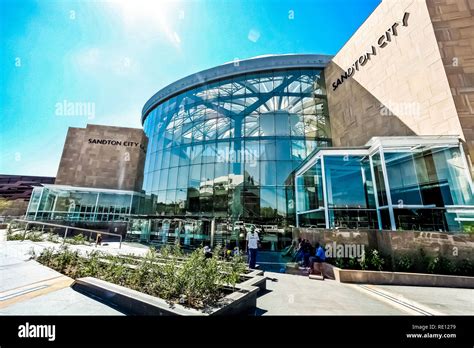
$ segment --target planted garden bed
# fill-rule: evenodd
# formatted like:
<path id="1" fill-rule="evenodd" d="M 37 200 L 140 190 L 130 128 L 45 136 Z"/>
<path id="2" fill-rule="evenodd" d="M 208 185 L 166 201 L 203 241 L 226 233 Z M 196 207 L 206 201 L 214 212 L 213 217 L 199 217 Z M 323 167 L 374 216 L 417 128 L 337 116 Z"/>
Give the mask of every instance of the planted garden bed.
<path id="1" fill-rule="evenodd" d="M 192 314 L 194 310 L 201 314 L 244 314 L 255 309 L 257 292 L 265 287 L 265 278 L 260 270 L 248 272 L 243 257 L 235 257 L 227 263 L 221 260 L 216 252 L 213 257 L 207 259 L 201 249 L 186 255 L 177 247 L 164 247 L 158 253 L 152 249 L 143 259 L 134 259 L 133 263 L 130 257 L 106 255 L 96 251 L 89 253 L 86 257 L 63 246 L 60 250 L 46 249 L 36 257 L 37 261 L 77 280 L 74 287 L 82 291 L 98 296 L 118 306 L 124 306 L 124 313 L 139 314 L 179 315 L 183 313 Z M 192 312 L 180 310 L 176 312 L 173 308 L 186 308 Z"/>

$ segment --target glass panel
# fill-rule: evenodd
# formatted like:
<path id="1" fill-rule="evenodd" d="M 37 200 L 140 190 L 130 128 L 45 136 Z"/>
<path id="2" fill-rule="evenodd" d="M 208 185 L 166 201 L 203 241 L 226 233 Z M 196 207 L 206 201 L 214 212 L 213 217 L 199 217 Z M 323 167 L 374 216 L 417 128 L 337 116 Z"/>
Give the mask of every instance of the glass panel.
<path id="1" fill-rule="evenodd" d="M 202 160 L 203 145 L 195 145 L 192 147 L 191 164 L 200 164 Z"/>
<path id="2" fill-rule="evenodd" d="M 264 218 L 271 218 L 276 217 L 277 213 L 277 189 L 274 187 L 261 187 L 260 194 L 260 215 Z"/>
<path id="3" fill-rule="evenodd" d="M 190 168 L 189 176 L 188 187 L 193 187 L 191 188 L 199 189 L 200 181 L 201 177 L 200 172 L 201 174 L 201 166 L 199 165 L 191 165 Z"/>
<path id="4" fill-rule="evenodd" d="M 276 181 L 276 185 L 280 186 L 289 185 L 293 185 L 293 175 L 291 175 L 292 171 L 292 162 L 290 161 L 280 161 L 276 162 L 276 174 L 277 176 Z"/>
<path id="5" fill-rule="evenodd" d="M 159 190 L 165 190 L 167 187 L 168 173 L 168 169 L 163 169 L 161 172 L 160 176 L 159 187 L 158 185 Z"/>
<path id="6" fill-rule="evenodd" d="M 275 160 L 276 158 L 276 141 L 274 140 L 261 140 L 260 143 L 260 160 L 264 161 Z"/>
<path id="7" fill-rule="evenodd" d="M 393 205 L 403 205 L 407 204 L 422 205 L 421 193 L 416 171 L 415 164 L 412 153 L 403 153 L 399 152 L 395 153 L 384 153 L 392 201 Z"/>
<path id="8" fill-rule="evenodd" d="M 289 136 L 290 134 L 289 121 L 289 114 L 285 111 L 281 111 L 276 113 L 275 114 L 275 134 L 278 136 Z M 279 103 L 281 99 L 279 99 L 278 102 Z M 279 109 L 280 105 L 278 105 Z"/>
<path id="9" fill-rule="evenodd" d="M 383 175 L 381 159 L 380 158 L 380 153 L 378 152 L 373 155 L 372 154 L 372 159 L 374 170 L 375 180 L 377 191 L 378 203 L 379 207 L 383 206 L 387 206 L 388 204 L 386 193 L 385 183 Z"/>
<path id="10" fill-rule="evenodd" d="M 292 156 L 293 160 L 300 161 L 304 160 L 306 157 L 306 150 L 305 141 L 303 140 L 293 140 L 292 143 Z"/>
<path id="11" fill-rule="evenodd" d="M 176 167 L 169 169 L 168 180 L 168 181 L 166 189 L 171 190 L 169 189 L 175 190 L 177 186 L 178 172 L 178 168 Z"/>
<path id="12" fill-rule="evenodd" d="M 261 185 L 268 186 L 272 186 L 276 185 L 276 163 L 278 162 L 272 161 L 261 161 L 260 164 L 260 177 Z"/>
<path id="13" fill-rule="evenodd" d="M 204 145 L 204 150 L 202 156 L 202 163 L 212 163 L 216 161 L 217 159 L 217 145 L 214 143 L 208 143 Z"/>
<path id="14" fill-rule="evenodd" d="M 260 115 L 260 127 L 261 135 L 264 136 L 274 136 L 275 134 L 275 114 L 273 113 L 263 113 L 261 114 Z"/>
<path id="15" fill-rule="evenodd" d="M 277 139 L 276 144 L 276 160 L 283 161 L 291 160 L 292 159 L 291 148 L 291 143 L 289 139 Z"/>
<path id="16" fill-rule="evenodd" d="M 292 197 L 289 197 L 291 190 L 284 187 L 277 187 L 276 191 L 277 197 L 277 210 L 278 216 L 286 218 L 287 216 L 287 212 L 291 212 L 292 210 L 294 213 L 294 210 L 288 209 L 289 201 L 290 201 Z"/>
<path id="17" fill-rule="evenodd" d="M 328 207 L 335 208 L 339 207 L 352 208 L 368 208 L 371 206 L 366 189 L 366 173 L 363 169 L 362 160 L 362 156 L 326 156 L 325 154 L 324 159 L 327 195 L 328 201 Z"/>
<path id="18" fill-rule="evenodd" d="M 177 181 L 177 188 L 181 188 L 182 189 L 187 188 L 189 171 L 189 166 L 181 166 L 183 167 L 179 167 Z"/>
<path id="19" fill-rule="evenodd" d="M 298 200 L 297 207 L 299 211 L 303 211 L 312 210 L 324 207 L 322 177 L 320 159 L 318 159 L 315 164 L 311 167 L 302 175 L 298 176 L 297 180 Z"/>

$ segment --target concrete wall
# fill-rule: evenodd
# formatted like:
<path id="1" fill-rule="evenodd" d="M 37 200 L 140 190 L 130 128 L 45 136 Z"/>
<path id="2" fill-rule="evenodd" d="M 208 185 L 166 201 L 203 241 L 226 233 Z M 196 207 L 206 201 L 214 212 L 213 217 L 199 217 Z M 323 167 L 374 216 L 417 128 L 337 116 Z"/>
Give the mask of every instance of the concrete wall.
<path id="1" fill-rule="evenodd" d="M 465 138 L 468 152 L 471 163 L 474 158 L 474 1 L 470 0 L 426 0 L 442 60 L 450 87 L 455 106 L 458 114 Z"/>
<path id="2" fill-rule="evenodd" d="M 95 125 L 87 125 L 87 128 L 69 128 L 55 183 L 76 186 L 141 191 L 143 182 L 144 164 L 146 154 L 147 138 L 142 129 L 127 128 Z M 108 144 L 94 143 L 95 139 L 116 141 L 116 144 Z"/>
<path id="3" fill-rule="evenodd" d="M 373 136 L 404 135 L 457 135 L 464 139 L 464 132 L 459 120 L 435 34 L 426 2 L 422 0 L 384 0 L 374 11 L 338 53 L 325 70 L 332 135 L 334 146 L 361 146 Z M 334 90 L 332 85 L 358 60 L 358 70 L 353 68 L 354 73 Z M 376 54 L 365 60 L 359 61 L 359 57 L 371 51 L 373 45 Z M 409 13 L 406 26 L 402 25 L 405 12 Z M 379 40 L 382 35 L 386 35 L 380 44 L 386 43 L 385 47 L 380 47 Z M 388 30 L 390 35 L 390 41 L 386 38 Z M 391 26 L 397 23 L 394 31 Z"/>

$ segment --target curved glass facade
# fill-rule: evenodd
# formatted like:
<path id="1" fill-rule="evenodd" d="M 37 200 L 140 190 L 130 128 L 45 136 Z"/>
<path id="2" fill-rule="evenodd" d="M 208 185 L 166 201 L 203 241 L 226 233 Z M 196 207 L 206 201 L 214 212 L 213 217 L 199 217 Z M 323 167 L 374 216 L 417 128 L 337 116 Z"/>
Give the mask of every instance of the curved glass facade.
<path id="1" fill-rule="evenodd" d="M 148 114 L 144 122 L 144 129 L 149 139 L 148 151 L 146 160 L 144 190 L 156 198 L 156 214 L 167 216 L 205 216 L 259 222 L 294 223 L 295 213 L 293 170 L 317 147 L 330 146 L 330 130 L 323 70 L 315 69 L 290 69 L 240 75 L 199 86 L 165 100 L 154 107 Z"/>

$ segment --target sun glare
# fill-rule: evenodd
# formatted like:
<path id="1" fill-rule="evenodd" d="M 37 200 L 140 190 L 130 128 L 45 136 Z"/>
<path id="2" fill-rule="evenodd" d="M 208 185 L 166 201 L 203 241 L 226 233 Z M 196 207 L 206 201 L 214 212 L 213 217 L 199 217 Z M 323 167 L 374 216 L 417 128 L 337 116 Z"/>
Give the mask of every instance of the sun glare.
<path id="1" fill-rule="evenodd" d="M 123 20 L 124 24 L 128 30 L 138 30 L 146 32 L 150 31 L 163 33 L 170 42 L 178 47 L 181 41 L 179 36 L 173 28 L 173 23 L 179 20 L 181 12 L 177 6 L 180 2 L 176 0 L 113 0 L 108 2 L 113 8 L 118 10 Z"/>

